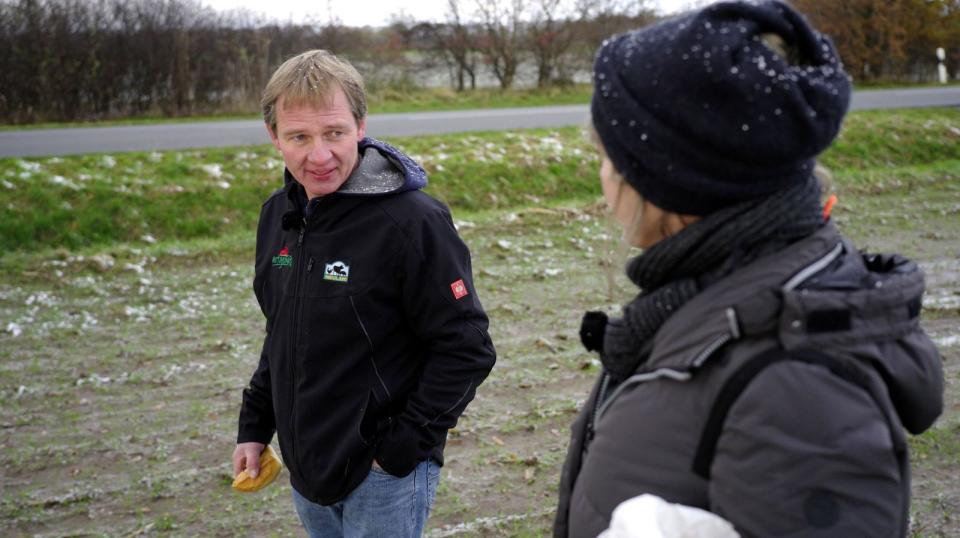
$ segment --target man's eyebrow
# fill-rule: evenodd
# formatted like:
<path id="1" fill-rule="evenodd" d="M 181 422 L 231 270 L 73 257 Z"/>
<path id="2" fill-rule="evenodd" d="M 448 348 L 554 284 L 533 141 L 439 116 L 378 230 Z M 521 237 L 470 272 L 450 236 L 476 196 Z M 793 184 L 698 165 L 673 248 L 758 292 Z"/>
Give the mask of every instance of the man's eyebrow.
<path id="1" fill-rule="evenodd" d="M 301 128 L 290 128 L 288 129 L 283 129 L 279 132 L 281 136 L 286 137 L 299 134 L 304 134 L 305 130 Z"/>

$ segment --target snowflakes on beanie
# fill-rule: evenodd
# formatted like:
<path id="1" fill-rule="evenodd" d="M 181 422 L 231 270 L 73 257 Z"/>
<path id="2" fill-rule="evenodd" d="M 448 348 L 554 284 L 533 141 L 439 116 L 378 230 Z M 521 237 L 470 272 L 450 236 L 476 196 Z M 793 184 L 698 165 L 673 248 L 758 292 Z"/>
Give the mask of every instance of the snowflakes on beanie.
<path id="1" fill-rule="evenodd" d="M 594 64 L 595 93 L 591 107 L 595 129 L 615 166 L 643 196 L 664 209 L 692 214 L 703 214 L 735 202 L 772 193 L 811 174 L 813 158 L 827 147 L 836 135 L 849 104 L 850 81 L 829 38 L 810 27 L 803 16 L 782 2 L 771 0 L 760 2 L 724 2 L 604 41 Z M 781 41 L 788 54 L 782 55 L 774 41 Z"/>

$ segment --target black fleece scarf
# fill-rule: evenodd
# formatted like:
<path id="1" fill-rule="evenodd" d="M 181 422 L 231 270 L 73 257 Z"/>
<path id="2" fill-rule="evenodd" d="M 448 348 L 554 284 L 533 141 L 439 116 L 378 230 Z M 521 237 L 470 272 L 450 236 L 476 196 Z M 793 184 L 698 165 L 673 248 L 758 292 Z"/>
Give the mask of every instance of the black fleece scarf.
<path id="1" fill-rule="evenodd" d="M 608 372 L 620 379 L 631 375 L 645 358 L 641 350 L 665 321 L 685 303 L 711 284 L 760 257 L 781 249 L 791 243 L 815 232 L 823 223 L 820 205 L 820 185 L 812 175 L 808 180 L 765 198 L 745 202 L 719 210 L 685 228 L 675 235 L 662 240 L 628 263 L 626 274 L 643 291 L 624 307 L 622 318 L 609 319 L 604 336 L 601 361 Z"/>

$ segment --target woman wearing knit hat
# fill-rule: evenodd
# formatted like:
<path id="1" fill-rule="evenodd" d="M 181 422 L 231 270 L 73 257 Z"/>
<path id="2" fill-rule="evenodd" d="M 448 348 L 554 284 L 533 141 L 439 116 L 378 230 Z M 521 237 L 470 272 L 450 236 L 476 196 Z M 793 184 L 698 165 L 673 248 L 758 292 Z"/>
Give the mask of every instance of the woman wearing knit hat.
<path id="1" fill-rule="evenodd" d="M 812 29 L 800 14 L 779 1 L 722 3 L 605 41 L 595 59 L 592 119 L 602 157 L 601 178 L 605 198 L 628 243 L 644 250 L 627 265 L 627 275 L 641 290 L 616 319 L 595 311 L 585 315 L 581 335 L 587 349 L 599 352 L 604 370 L 575 424 L 561 482 L 555 536 L 593 537 L 606 528 L 616 505 L 645 492 L 675 503 L 710 510 L 731 522 L 742 536 L 903 536 L 907 531 L 911 487 L 905 430 L 915 434 L 926 430 L 941 412 L 943 384 L 940 356 L 918 324 L 924 280 L 917 265 L 897 255 L 863 255 L 837 230 L 822 207 L 813 159 L 835 138 L 849 103 L 850 84 L 830 40 Z"/>

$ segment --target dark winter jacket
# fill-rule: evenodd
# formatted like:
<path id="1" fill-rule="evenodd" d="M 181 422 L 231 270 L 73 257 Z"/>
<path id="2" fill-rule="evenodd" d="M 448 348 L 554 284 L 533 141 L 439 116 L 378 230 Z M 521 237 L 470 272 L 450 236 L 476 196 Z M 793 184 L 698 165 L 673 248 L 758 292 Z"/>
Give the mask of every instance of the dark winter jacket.
<path id="1" fill-rule="evenodd" d="M 306 498 L 327 506 L 344 498 L 366 477 L 374 457 L 387 472 L 402 477 L 430 456 L 441 463 L 446 436 L 494 364 L 495 352 L 487 332 L 488 322 L 473 284 L 469 251 L 457 234 L 446 206 L 418 190 L 427 182 L 423 169 L 393 147 L 371 138 L 360 142 L 361 162 L 339 191 L 322 198 L 306 219 L 298 195 L 299 184 L 286 171 L 286 185 L 264 203 L 258 228 L 254 290 L 266 320 L 266 336 L 259 364 L 243 394 L 238 441 L 268 443 L 276 431 L 293 487 Z"/>
<path id="2" fill-rule="evenodd" d="M 671 502 L 707 509 L 729 520 L 743 536 L 844 537 L 902 536 L 906 533 L 910 494 L 909 463 L 904 429 L 915 434 L 929 428 L 941 411 L 943 386 L 941 358 L 918 324 L 924 278 L 916 265 L 898 256 L 866 256 L 859 252 L 830 225 L 777 253 L 760 258 L 703 290 L 667 320 L 654 337 L 647 362 L 612 391 L 605 381 L 597 384 L 575 425 L 563 474 L 555 536 L 593 537 L 608 526 L 613 509 L 622 501 L 647 492 Z"/>

